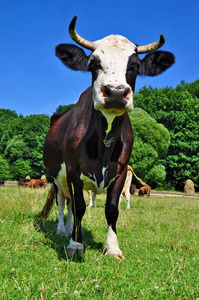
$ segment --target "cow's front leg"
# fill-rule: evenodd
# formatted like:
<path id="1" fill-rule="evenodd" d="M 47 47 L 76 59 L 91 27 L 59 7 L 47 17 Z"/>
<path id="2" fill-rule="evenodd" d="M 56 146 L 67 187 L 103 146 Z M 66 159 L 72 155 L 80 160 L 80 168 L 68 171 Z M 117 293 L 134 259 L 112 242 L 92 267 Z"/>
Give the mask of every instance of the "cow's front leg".
<path id="1" fill-rule="evenodd" d="M 124 257 L 121 250 L 120 250 L 117 238 L 116 229 L 116 223 L 118 218 L 119 212 L 118 208 L 119 204 L 119 200 L 125 180 L 126 176 L 126 169 L 124 169 L 124 170 L 118 179 L 108 188 L 107 193 L 107 197 L 105 211 L 108 226 L 107 233 L 106 248 L 107 250 L 106 255 L 109 255 L 116 258 L 121 258 L 123 259 Z"/>
<path id="2" fill-rule="evenodd" d="M 72 208 L 74 220 L 74 223 L 73 230 L 71 238 L 70 243 L 67 248 L 67 252 L 68 256 L 72 256 L 76 252 L 79 254 L 83 254 L 82 234 L 81 229 L 81 221 L 86 209 L 86 206 L 83 195 L 83 187 L 82 183 L 78 182 L 74 182 L 70 184 L 70 190 L 72 202 Z"/>
<path id="3" fill-rule="evenodd" d="M 106 247 L 106 251 L 107 249 L 106 255 L 109 255 L 116 258 L 124 258 L 121 250 L 120 250 L 117 238 L 116 229 L 116 224 L 118 217 L 119 213 L 118 209 L 119 195 L 114 197 L 111 199 L 107 193 L 107 199 L 105 211 L 107 221 L 108 225 L 107 234 Z"/>

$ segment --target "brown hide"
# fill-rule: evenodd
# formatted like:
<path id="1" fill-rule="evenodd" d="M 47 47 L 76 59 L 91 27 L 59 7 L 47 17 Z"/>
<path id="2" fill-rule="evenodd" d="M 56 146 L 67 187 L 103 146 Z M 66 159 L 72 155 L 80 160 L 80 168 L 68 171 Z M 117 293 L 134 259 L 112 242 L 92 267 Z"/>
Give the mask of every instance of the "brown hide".
<path id="1" fill-rule="evenodd" d="M 29 187 L 34 188 L 43 187 L 47 187 L 48 182 L 47 179 L 33 179 L 28 182 L 25 182 L 23 185 L 23 187 Z"/>
<path id="2" fill-rule="evenodd" d="M 148 196 L 150 196 L 150 192 L 151 190 L 150 186 L 144 186 L 140 188 L 138 194 L 140 196 L 144 196 L 146 194 Z"/>

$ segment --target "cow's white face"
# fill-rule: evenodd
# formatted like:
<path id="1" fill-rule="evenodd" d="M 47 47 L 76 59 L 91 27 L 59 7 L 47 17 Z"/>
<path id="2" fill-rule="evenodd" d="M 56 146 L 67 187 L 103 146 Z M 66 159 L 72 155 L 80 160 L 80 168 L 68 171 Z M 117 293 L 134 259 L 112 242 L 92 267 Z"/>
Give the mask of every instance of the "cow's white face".
<path id="1" fill-rule="evenodd" d="M 133 109 L 133 94 L 137 75 L 155 76 L 162 73 L 174 63 L 175 59 L 174 55 L 172 53 L 163 51 L 154 51 L 161 47 L 164 43 L 164 38 L 161 34 L 160 40 L 154 43 L 144 46 L 138 46 L 122 36 L 116 35 L 111 35 L 94 42 L 90 42 L 82 38 L 76 33 L 75 28 L 76 17 L 75 16 L 71 23 L 69 30 L 72 38 L 80 45 L 92 51 L 91 55 L 87 56 L 83 49 L 75 45 L 65 44 L 61 44 L 56 47 L 56 54 L 62 61 L 65 65 L 74 70 L 91 71 L 92 75 L 92 87 L 94 106 L 97 109 L 101 111 L 108 121 L 110 127 L 111 121 L 115 116 L 119 116 Z M 148 52 L 152 52 L 148 54 L 141 60 L 137 54 L 147 53 Z"/>
<path id="2" fill-rule="evenodd" d="M 92 73 L 93 79 L 93 97 L 94 105 L 95 109 L 101 110 L 104 115 L 111 116 L 117 116 L 122 115 L 126 111 L 131 111 L 133 108 L 133 92 L 131 86 L 127 82 L 126 77 L 128 61 L 130 56 L 135 53 L 136 45 L 132 43 L 125 38 L 121 36 L 117 35 L 111 35 L 101 40 L 94 42 L 94 51 L 91 55 L 89 59 L 89 68 Z"/>

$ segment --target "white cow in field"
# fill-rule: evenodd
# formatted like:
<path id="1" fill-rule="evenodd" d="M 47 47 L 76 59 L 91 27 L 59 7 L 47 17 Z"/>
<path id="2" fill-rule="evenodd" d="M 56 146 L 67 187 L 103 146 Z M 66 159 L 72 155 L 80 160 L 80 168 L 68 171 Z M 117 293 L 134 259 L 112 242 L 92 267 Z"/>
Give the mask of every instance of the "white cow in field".
<path id="1" fill-rule="evenodd" d="M 125 195 L 127 202 L 127 210 L 131 209 L 130 208 L 130 198 L 131 194 L 135 194 L 136 188 L 136 186 L 131 184 L 132 182 L 132 178 L 134 173 L 132 168 L 128 165 L 127 168 L 127 174 L 126 178 L 121 194 L 120 193 L 119 204 L 120 204 L 122 200 L 123 195 Z"/>
<path id="2" fill-rule="evenodd" d="M 93 194 L 91 190 L 88 190 L 89 202 L 88 208 L 89 207 L 94 207 L 95 205 L 95 201 L 96 195 L 94 192 Z"/>

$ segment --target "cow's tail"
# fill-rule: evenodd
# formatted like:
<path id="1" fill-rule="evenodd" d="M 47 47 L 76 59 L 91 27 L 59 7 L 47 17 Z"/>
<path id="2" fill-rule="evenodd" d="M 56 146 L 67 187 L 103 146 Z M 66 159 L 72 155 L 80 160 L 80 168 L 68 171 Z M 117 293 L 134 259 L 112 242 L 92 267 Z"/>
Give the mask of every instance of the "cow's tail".
<path id="1" fill-rule="evenodd" d="M 147 184 L 143 181 L 141 180 L 143 179 L 141 179 L 137 176 L 132 168 L 131 167 L 132 171 L 132 172 L 136 179 L 144 186 L 148 186 L 148 184 Z"/>
<path id="2" fill-rule="evenodd" d="M 39 214 L 38 217 L 41 218 L 46 219 L 50 213 L 51 210 L 53 206 L 55 197 L 56 197 L 56 192 L 54 184 L 52 184 L 48 194 L 46 202 L 42 210 Z"/>

